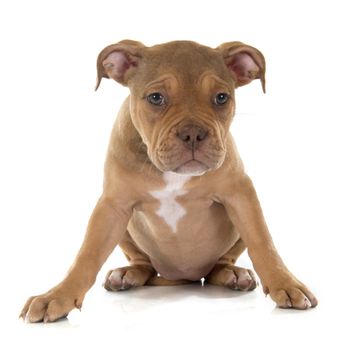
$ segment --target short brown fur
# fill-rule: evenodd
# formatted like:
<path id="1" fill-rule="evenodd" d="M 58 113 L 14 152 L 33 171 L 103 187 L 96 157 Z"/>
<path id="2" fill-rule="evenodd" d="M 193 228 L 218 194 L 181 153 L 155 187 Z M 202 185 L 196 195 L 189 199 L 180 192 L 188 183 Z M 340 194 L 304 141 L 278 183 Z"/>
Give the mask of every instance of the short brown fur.
<path id="1" fill-rule="evenodd" d="M 286 267 L 276 250 L 265 222 L 253 184 L 247 175 L 229 130 L 235 110 L 234 89 L 259 78 L 265 91 L 265 61 L 261 51 L 239 42 L 226 43 L 214 49 L 192 42 L 180 41 L 149 47 L 134 41 L 126 40 L 103 49 L 98 58 L 98 88 L 102 78 L 111 78 L 130 88 L 130 95 L 122 106 L 112 132 L 106 160 L 103 192 L 90 219 L 85 239 L 75 261 L 64 280 L 46 293 L 29 299 L 23 309 L 21 316 L 31 322 L 43 321 L 50 322 L 66 315 L 75 307 L 80 308 L 86 293 L 94 283 L 97 273 L 118 243 L 131 265 L 110 271 L 106 278 L 105 287 L 109 290 L 120 290 L 143 285 L 173 285 L 196 282 L 205 277 L 205 282 L 240 290 L 253 290 L 257 284 L 252 271 L 235 266 L 236 260 L 246 247 L 264 289 L 280 307 L 303 309 L 316 306 L 317 300 L 304 284 L 297 280 Z M 181 176 L 187 176 L 175 202 L 185 213 L 176 223 L 176 229 L 171 230 L 170 218 L 159 215 L 160 200 L 154 193 L 161 193 L 167 185 L 167 176 L 181 182 Z M 150 96 L 156 92 L 162 95 L 164 104 L 158 106 L 150 102 Z M 228 101 L 220 105 L 217 101 L 219 93 L 225 93 Z"/>

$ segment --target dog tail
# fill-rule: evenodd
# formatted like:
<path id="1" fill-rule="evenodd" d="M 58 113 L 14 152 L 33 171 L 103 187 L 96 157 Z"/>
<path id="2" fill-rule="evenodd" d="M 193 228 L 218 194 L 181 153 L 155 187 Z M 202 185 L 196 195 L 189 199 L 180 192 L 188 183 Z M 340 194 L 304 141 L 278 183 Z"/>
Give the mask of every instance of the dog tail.
<path id="1" fill-rule="evenodd" d="M 197 283 L 200 281 L 192 281 L 183 279 L 179 280 L 170 280 L 163 278 L 165 277 L 157 276 L 153 276 L 147 281 L 146 285 L 151 286 L 172 286 L 183 285 L 188 284 Z"/>

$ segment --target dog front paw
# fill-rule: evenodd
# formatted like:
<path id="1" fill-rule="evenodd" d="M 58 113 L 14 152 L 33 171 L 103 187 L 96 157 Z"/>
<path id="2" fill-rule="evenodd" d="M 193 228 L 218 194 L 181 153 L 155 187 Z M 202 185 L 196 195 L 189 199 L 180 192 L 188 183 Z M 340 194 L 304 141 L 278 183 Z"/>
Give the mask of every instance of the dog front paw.
<path id="1" fill-rule="evenodd" d="M 301 310 L 305 310 L 309 308 L 317 306 L 318 302 L 316 298 L 308 288 L 303 284 L 293 277 L 288 277 L 263 286 L 265 294 L 270 294 L 271 298 L 275 301 L 278 307 L 283 308 L 292 308 Z"/>
<path id="2" fill-rule="evenodd" d="M 38 296 L 34 296 L 28 299 L 20 315 L 21 318 L 28 322 L 53 322 L 59 319 L 66 317 L 71 310 L 75 308 L 81 309 L 83 296 L 77 296 L 68 289 L 66 289 L 59 287 L 57 287 L 44 294 Z"/>

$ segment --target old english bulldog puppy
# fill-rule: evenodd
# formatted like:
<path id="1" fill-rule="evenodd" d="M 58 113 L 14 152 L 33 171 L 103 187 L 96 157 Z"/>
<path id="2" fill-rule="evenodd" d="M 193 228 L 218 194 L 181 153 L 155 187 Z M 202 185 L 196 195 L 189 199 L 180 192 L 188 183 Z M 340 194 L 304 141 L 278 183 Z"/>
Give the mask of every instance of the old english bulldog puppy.
<path id="1" fill-rule="evenodd" d="M 225 43 L 214 49 L 187 41 L 177 41 L 149 47 L 135 41 L 125 40 L 105 48 L 98 57 L 97 66 L 98 75 L 97 88 L 102 78 L 111 78 L 130 89 L 130 95 L 123 104 L 113 128 L 106 161 L 103 192 L 92 214 L 84 241 L 75 261 L 62 282 L 44 294 L 30 298 L 24 306 L 21 316 L 30 322 L 50 322 L 65 316 L 74 308 L 81 308 L 85 294 L 95 282 L 96 276 L 106 259 L 118 244 L 126 255 L 130 265 L 109 271 L 104 286 L 108 291 L 118 291 L 145 285 L 174 285 L 193 282 L 205 278 L 205 283 L 228 287 L 234 290 L 251 291 L 258 285 L 252 271 L 235 265 L 236 260 L 246 248 L 265 291 L 282 308 L 306 309 L 318 305 L 315 296 L 286 267 L 276 250 L 267 227 L 251 180 L 246 174 L 229 129 L 235 110 L 235 89 L 259 78 L 265 92 L 265 61 L 261 51 L 240 42 Z"/>

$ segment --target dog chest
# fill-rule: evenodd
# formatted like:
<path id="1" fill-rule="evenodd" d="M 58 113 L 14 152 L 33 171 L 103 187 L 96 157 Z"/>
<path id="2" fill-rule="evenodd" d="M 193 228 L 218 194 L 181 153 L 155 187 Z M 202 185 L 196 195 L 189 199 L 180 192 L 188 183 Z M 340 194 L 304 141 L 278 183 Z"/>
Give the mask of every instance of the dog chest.
<path id="1" fill-rule="evenodd" d="M 165 172 L 163 178 L 165 182 L 165 188 L 158 190 L 150 191 L 150 195 L 159 201 L 159 206 L 156 213 L 169 227 L 174 234 L 177 230 L 177 225 L 180 219 L 186 215 L 186 210 L 179 202 L 177 198 L 186 194 L 187 192 L 184 188 L 185 183 L 191 179 L 191 176 L 181 175 L 169 172 Z"/>

